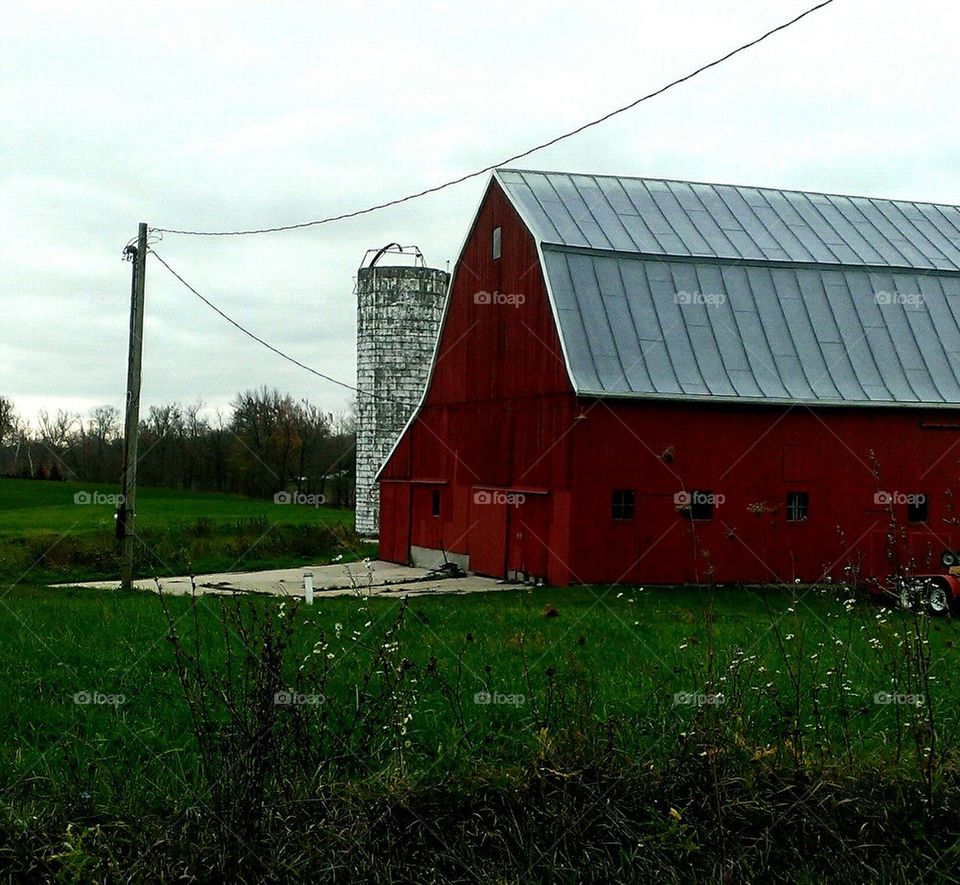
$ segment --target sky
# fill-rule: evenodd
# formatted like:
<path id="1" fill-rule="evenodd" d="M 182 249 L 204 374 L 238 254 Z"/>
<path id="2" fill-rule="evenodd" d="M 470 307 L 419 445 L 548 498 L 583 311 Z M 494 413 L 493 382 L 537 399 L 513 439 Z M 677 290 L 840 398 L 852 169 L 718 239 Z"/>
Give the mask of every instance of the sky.
<path id="1" fill-rule="evenodd" d="M 131 266 L 120 255 L 142 220 L 153 227 L 229 230 L 290 224 L 364 208 L 482 168 L 623 105 L 791 18 L 813 3 L 742 0 L 579 3 L 550 2 L 412 3 L 259 2 L 25 3 L 0 0 L 0 388 L 33 421 L 39 409 L 85 412 L 100 404 L 123 405 L 126 371 Z M 949 2 L 888 3 L 871 0 L 839 0 L 745 53 L 594 129 L 518 162 L 519 168 L 633 175 L 960 203 L 960 120 L 955 112 L 960 5 Z M 319 371 L 354 384 L 356 363 L 354 276 L 366 250 L 392 242 L 419 245 L 431 267 L 453 266 L 487 182 L 486 175 L 416 201 L 339 223 L 254 237 L 196 238 L 168 234 L 152 248 L 199 291 L 262 338 Z M 174 401 L 225 410 L 237 392 L 267 384 L 337 413 L 349 408 L 353 394 L 287 363 L 231 328 L 151 258 L 147 268 L 142 407 Z"/>

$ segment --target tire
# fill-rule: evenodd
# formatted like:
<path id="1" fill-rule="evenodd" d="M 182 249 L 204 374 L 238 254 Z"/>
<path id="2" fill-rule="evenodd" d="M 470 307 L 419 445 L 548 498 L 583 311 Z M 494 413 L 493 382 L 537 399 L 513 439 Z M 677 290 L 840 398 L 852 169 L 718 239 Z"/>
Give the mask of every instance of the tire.
<path id="1" fill-rule="evenodd" d="M 934 616 L 944 616 L 950 611 L 950 595 L 946 587 L 936 582 L 929 585 L 925 590 L 924 599 L 927 611 Z"/>
<path id="2" fill-rule="evenodd" d="M 916 605 L 917 595 L 917 589 L 916 585 L 906 580 L 899 581 L 897 592 L 897 601 L 900 609 L 907 611 L 912 611 Z"/>

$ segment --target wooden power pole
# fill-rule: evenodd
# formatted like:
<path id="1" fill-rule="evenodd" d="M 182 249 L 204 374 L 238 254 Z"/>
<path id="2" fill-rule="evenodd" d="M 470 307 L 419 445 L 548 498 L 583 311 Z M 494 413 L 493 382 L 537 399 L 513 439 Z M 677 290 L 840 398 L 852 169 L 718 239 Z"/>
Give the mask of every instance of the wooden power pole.
<path id="1" fill-rule="evenodd" d="M 121 584 L 123 589 L 130 590 L 133 576 L 134 536 L 138 456 L 142 347 L 147 249 L 147 224 L 140 223 L 136 247 L 129 245 L 126 252 L 132 256 L 133 262 L 126 396 L 126 407 L 121 486 L 122 497 L 118 506 L 116 533 L 122 544 Z"/>

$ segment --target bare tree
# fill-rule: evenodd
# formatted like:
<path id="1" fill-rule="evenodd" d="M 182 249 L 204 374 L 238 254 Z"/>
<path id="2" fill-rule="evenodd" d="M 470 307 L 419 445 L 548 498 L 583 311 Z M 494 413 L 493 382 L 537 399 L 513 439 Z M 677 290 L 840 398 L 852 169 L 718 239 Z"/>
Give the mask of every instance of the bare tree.
<path id="1" fill-rule="evenodd" d="M 16 415 L 13 402 L 6 397 L 0 395 L 0 445 L 3 445 L 12 434 L 16 423 Z"/>
<path id="2" fill-rule="evenodd" d="M 84 462 L 80 473 L 87 478 L 99 481 L 114 479 L 119 469 L 120 413 L 116 407 L 109 405 L 104 405 L 93 408 L 85 429 L 83 450 Z"/>
<path id="3" fill-rule="evenodd" d="M 329 486 L 328 502 L 335 506 L 342 507 L 353 506 L 355 494 L 356 456 L 355 407 L 347 412 L 336 413 L 330 416 L 331 434 L 325 447 L 324 487 Z"/>
<path id="4" fill-rule="evenodd" d="M 176 402 L 151 406 L 141 423 L 139 480 L 141 485 L 239 492 L 267 496 L 286 488 L 326 495 L 328 502 L 340 506 L 352 506 L 355 486 L 355 420 L 352 412 L 326 413 L 306 400 L 297 400 L 276 390 L 264 387 L 238 394 L 229 412 L 218 411 L 211 417 L 205 416 L 202 402 L 184 406 Z M 83 420 L 75 413 L 59 410 L 55 417 L 40 411 L 35 427 L 17 418 L 9 399 L 0 397 L 0 473 L 37 478 L 74 477 L 96 482 L 114 482 L 119 475 L 122 452 L 121 412 L 111 405 L 96 406 Z"/>
<path id="5" fill-rule="evenodd" d="M 254 391 L 247 391 L 238 395 L 233 404 L 234 412 L 230 427 L 239 445 L 234 447 L 234 464 L 240 473 L 245 492 L 256 494 L 265 494 L 282 489 L 298 480 L 297 472 L 302 444 L 301 407 L 290 396 L 264 387 Z"/>
<path id="6" fill-rule="evenodd" d="M 210 438 L 211 426 L 201 414 L 203 403 L 198 401 L 184 408 L 182 414 L 182 421 L 179 428 L 179 436 L 181 456 L 181 480 L 184 487 L 191 489 L 195 488 L 202 482 L 202 478 L 207 472 L 208 448 L 204 443 Z"/>
<path id="7" fill-rule="evenodd" d="M 64 475 L 76 478 L 77 474 L 76 470 L 68 464 L 65 458 L 75 441 L 78 428 L 82 429 L 80 415 L 59 409 L 54 419 L 44 410 L 38 413 L 38 432 L 41 449 L 37 472 L 41 478 L 58 478 Z"/>
<path id="8" fill-rule="evenodd" d="M 322 493 L 327 471 L 322 467 L 323 457 L 323 444 L 329 439 L 332 416 L 303 400 L 299 408 L 300 435 L 301 439 L 298 473 L 298 488 L 302 490 L 315 491 Z"/>

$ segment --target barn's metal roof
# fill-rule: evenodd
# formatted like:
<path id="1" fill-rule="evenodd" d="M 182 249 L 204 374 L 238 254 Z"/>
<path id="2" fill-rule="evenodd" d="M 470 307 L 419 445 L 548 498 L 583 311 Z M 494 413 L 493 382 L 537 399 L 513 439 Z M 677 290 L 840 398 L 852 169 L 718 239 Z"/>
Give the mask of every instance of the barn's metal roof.
<path id="1" fill-rule="evenodd" d="M 960 209 L 950 206 L 659 180 L 501 170 L 496 175 L 538 241 L 571 380 L 577 393 L 587 395 L 851 405 L 960 405 Z"/>
<path id="2" fill-rule="evenodd" d="M 960 207 L 739 186 L 650 179 L 509 170 L 499 170 L 496 174 L 540 242 L 657 255 L 895 267 L 960 271 Z"/>

